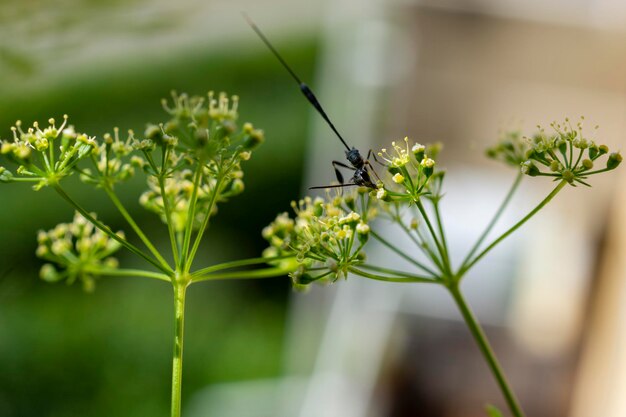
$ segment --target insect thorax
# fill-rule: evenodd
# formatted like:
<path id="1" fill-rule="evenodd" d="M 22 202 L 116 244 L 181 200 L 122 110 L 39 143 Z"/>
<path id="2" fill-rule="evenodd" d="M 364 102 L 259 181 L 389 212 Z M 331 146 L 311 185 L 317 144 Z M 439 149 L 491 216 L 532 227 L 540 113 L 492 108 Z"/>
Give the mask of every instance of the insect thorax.
<path id="1" fill-rule="evenodd" d="M 357 149 L 353 147 L 350 151 L 346 151 L 346 157 L 350 164 L 356 168 L 360 168 L 364 165 L 364 161 L 360 153 Z"/>

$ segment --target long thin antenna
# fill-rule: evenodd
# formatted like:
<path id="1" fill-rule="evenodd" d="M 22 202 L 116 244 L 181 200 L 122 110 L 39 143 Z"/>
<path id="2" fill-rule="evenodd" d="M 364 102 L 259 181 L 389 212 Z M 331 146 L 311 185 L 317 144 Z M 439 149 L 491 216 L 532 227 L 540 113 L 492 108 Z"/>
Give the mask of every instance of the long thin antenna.
<path id="1" fill-rule="evenodd" d="M 303 82 L 299 78 L 277 51 L 262 32 L 245 12 L 241 12 L 249 25 L 256 33 L 275 56 L 296 82 L 298 84 L 301 91 L 307 99 L 324 119 L 349 152 L 351 149 L 335 127 L 310 88 Z"/>

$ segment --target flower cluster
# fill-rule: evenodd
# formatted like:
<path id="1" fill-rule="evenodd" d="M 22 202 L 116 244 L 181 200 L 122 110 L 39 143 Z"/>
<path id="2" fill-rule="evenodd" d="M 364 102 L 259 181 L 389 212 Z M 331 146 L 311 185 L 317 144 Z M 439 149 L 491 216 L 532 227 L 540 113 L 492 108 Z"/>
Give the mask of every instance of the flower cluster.
<path id="1" fill-rule="evenodd" d="M 571 124 L 567 117 L 562 125 L 555 122 L 551 124 L 554 133 L 548 136 L 543 129 L 530 140 L 530 148 L 526 154 L 527 160 L 522 163 L 521 168 L 523 173 L 532 176 L 549 176 L 567 181 L 571 185 L 578 183 L 589 186 L 584 180 L 591 175 L 614 169 L 621 163 L 622 157 L 619 153 L 609 153 L 607 145 L 598 145 L 591 139 L 583 135 L 583 118 L 578 122 L 574 128 Z M 608 154 L 603 168 L 593 170 L 599 158 Z M 544 166 L 548 171 L 541 171 L 537 165 Z"/>
<path id="2" fill-rule="evenodd" d="M 432 186 L 434 179 L 442 179 L 444 172 L 435 172 L 436 158 L 441 148 L 441 144 L 436 144 L 425 146 L 416 142 L 410 149 L 408 138 L 404 137 L 404 146 L 392 142 L 392 151 L 383 148 L 378 154 L 387 164 L 388 171 L 391 175 L 391 183 L 386 183 L 375 192 L 376 198 L 386 201 L 402 201 L 417 202 L 422 195 L 434 194 Z"/>
<path id="3" fill-rule="evenodd" d="M 164 222 L 170 222 L 175 231 L 182 231 L 190 220 L 188 216 L 193 215 L 192 226 L 197 228 L 206 223 L 207 217 L 216 214 L 216 204 L 239 194 L 244 190 L 242 162 L 250 159 L 252 150 L 264 141 L 263 132 L 246 123 L 240 128 L 236 125 L 238 100 L 235 95 L 230 99 L 223 92 L 216 99 L 211 91 L 207 99 L 173 93 L 172 105 L 164 99 L 163 107 L 173 117 L 164 124 L 148 126 L 145 132 L 146 139 L 131 141 L 133 147 L 143 152 L 143 158 L 135 157 L 130 164 L 143 168 L 148 174 L 148 190 L 140 197 L 140 203 L 148 209 L 160 215 Z"/>
<path id="4" fill-rule="evenodd" d="M 88 183 L 111 186 L 116 183 L 128 180 L 133 176 L 135 167 L 143 167 L 144 161 L 141 157 L 134 155 L 130 156 L 138 146 L 132 130 L 128 130 L 128 135 L 126 140 L 120 140 L 119 129 L 115 127 L 113 135 L 106 133 L 103 137 L 103 142 L 95 148 L 91 158 L 94 166 L 94 171 L 88 168 L 81 170 L 81 180 Z"/>
<path id="5" fill-rule="evenodd" d="M 286 213 L 282 213 L 268 226 L 263 231 L 263 236 L 271 246 L 263 253 L 266 258 L 281 257 L 294 254 L 297 264 L 293 264 L 291 277 L 295 285 L 305 285 L 322 279 L 333 281 L 346 276 L 351 266 L 362 263 L 364 259 L 362 249 L 367 241 L 370 230 L 369 222 L 376 216 L 376 207 L 372 204 L 365 188 L 361 188 L 345 196 L 331 196 L 329 191 L 326 199 L 306 197 L 298 202 L 291 202 L 296 218 L 292 218 Z M 278 262 L 292 262 L 282 260 Z"/>
<path id="6" fill-rule="evenodd" d="M 42 129 L 36 121 L 28 130 L 23 130 L 21 121 L 17 121 L 12 128 L 13 140 L 0 140 L 0 153 L 18 166 L 15 175 L 4 167 L 0 167 L 0 181 L 4 182 L 21 181 L 35 182 L 34 189 L 38 190 L 45 186 L 57 184 L 60 179 L 71 174 L 78 161 L 89 155 L 98 147 L 94 137 L 77 133 L 72 126 L 67 125 L 67 115 L 65 115 L 62 125 L 57 127 L 53 118 L 48 120 L 49 125 Z"/>
<path id="7" fill-rule="evenodd" d="M 40 275 L 43 280 L 50 282 L 56 282 L 66 280 L 69 285 L 78 279 L 82 281 L 83 287 L 88 291 L 93 290 L 95 276 L 100 275 L 103 271 L 117 268 L 118 263 L 116 259 L 110 256 L 121 247 L 121 244 L 99 229 L 78 213 L 75 213 L 73 222 L 68 224 L 63 223 L 48 231 L 40 231 L 37 238 L 38 242 L 37 256 L 51 262 L 43 265 L 40 271 Z M 116 235 L 124 239 L 124 234 L 120 231 Z"/>
<path id="8" fill-rule="evenodd" d="M 488 156 L 521 168 L 522 173 L 531 176 L 545 176 L 552 177 L 556 180 L 564 180 L 574 186 L 578 184 L 589 185 L 585 180 L 591 175 L 615 169 L 622 162 L 622 156 L 619 152 L 611 153 L 606 145 L 599 145 L 583 133 L 583 125 L 584 117 L 579 120 L 574 126 L 567 117 L 563 123 L 554 122 L 550 124 L 553 133 L 548 134 L 544 129 L 538 126 L 539 132 L 531 138 L 521 137 L 517 132 L 507 134 L 498 144 L 487 151 Z M 598 168 L 598 160 L 602 157 L 606 157 L 604 163 Z"/>

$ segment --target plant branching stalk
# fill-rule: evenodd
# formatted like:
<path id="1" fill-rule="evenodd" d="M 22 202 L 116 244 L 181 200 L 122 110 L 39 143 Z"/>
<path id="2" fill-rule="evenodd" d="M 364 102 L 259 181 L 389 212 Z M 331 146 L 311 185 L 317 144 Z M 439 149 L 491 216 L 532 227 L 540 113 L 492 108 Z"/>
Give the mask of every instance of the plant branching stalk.
<path id="1" fill-rule="evenodd" d="M 201 160 L 197 162 L 198 164 L 194 176 L 193 189 L 188 211 L 186 224 L 184 230 L 183 245 L 182 245 L 179 269 L 185 270 L 185 266 L 189 263 L 189 247 L 193 230 L 193 224 L 195 220 L 196 212 L 196 206 L 199 186 L 201 181 L 203 168 L 203 163 Z"/>
<path id="2" fill-rule="evenodd" d="M 486 228 L 475 243 L 466 257 L 460 265 L 465 265 L 472 257 L 478 249 L 497 222 L 508 205 L 518 187 L 524 175 L 519 171 L 514 182 L 507 194 L 505 198 L 499 207 L 494 216 Z"/>
<path id="3" fill-rule="evenodd" d="M 87 268 L 84 270 L 88 272 L 96 273 L 100 276 L 108 276 L 131 277 L 142 277 L 156 279 L 168 282 L 171 282 L 170 276 L 161 273 L 141 270 L 136 269 L 102 268 L 95 268 L 91 269 Z"/>
<path id="4" fill-rule="evenodd" d="M 55 185 L 54 188 L 60 196 L 76 209 L 79 213 L 93 224 L 99 229 L 131 251 L 141 257 L 148 262 L 165 273 L 168 274 L 172 272 L 170 269 L 165 267 L 155 260 L 150 257 L 138 248 L 116 234 L 111 229 L 95 218 L 86 210 L 72 199 L 59 185 Z"/>
<path id="5" fill-rule="evenodd" d="M 496 239 L 479 254 L 469 262 L 462 266 L 457 274 L 456 273 L 457 280 L 460 280 L 467 271 L 477 262 L 499 243 L 520 227 L 540 210 L 557 195 L 559 191 L 567 184 L 567 180 L 562 180 L 549 195 L 530 212 L 523 218 L 501 235 Z"/>
<path id="6" fill-rule="evenodd" d="M 353 273 L 369 279 L 381 281 L 403 283 L 401 282 L 412 283 L 418 282 L 423 283 L 438 283 L 438 281 L 426 277 L 418 276 L 411 276 L 402 274 L 398 276 L 389 276 L 370 273 L 362 270 L 355 267 L 351 267 L 347 269 Z"/>
<path id="7" fill-rule="evenodd" d="M 197 282 L 213 280 L 232 279 L 255 279 L 277 277 L 287 275 L 291 270 L 278 267 L 271 267 L 273 268 L 255 269 L 257 270 L 243 271 L 229 272 L 203 275 L 193 278 L 192 282 Z"/>
<path id="8" fill-rule="evenodd" d="M 447 274 L 451 273 L 450 272 L 449 267 L 449 262 L 446 256 L 445 257 L 445 252 L 430 221 L 430 220 L 422 203 L 420 199 L 416 204 L 419 210 L 427 225 L 427 227 L 433 239 L 438 251 L 442 261 L 443 271 L 441 271 Z"/>
<path id="9" fill-rule="evenodd" d="M 449 272 L 451 269 L 450 260 L 447 241 L 445 236 L 445 232 L 443 226 L 443 222 L 440 214 L 439 207 L 439 199 L 436 199 L 433 203 L 435 213 L 439 232 L 441 239 L 441 245 L 443 250 L 442 255 L 445 264 L 448 266 L 446 268 Z"/>
<path id="10" fill-rule="evenodd" d="M 218 196 L 221 191 L 222 181 L 223 180 L 221 176 L 218 176 L 215 183 L 214 189 L 205 214 L 202 225 L 200 227 L 196 235 L 193 246 L 191 250 L 188 255 L 185 266 L 185 272 L 188 272 L 191 267 L 194 258 L 204 234 L 204 233 L 208 227 L 211 215 Z"/>
<path id="11" fill-rule="evenodd" d="M 171 411 L 171 417 L 180 417 L 181 413 L 182 372 L 183 368 L 183 347 L 184 325 L 185 295 L 187 284 L 174 283 L 174 335 L 173 361 L 172 372 L 172 388 Z"/>
<path id="12" fill-rule="evenodd" d="M 166 219 L 167 227 L 172 249 L 173 256 L 175 265 L 179 265 L 179 252 L 178 243 L 174 229 L 171 215 L 172 213 L 169 204 L 168 198 L 166 198 L 165 181 L 161 172 L 158 177 L 158 181 L 163 201 L 163 206 Z"/>
<path id="13" fill-rule="evenodd" d="M 459 288 L 458 283 L 452 283 L 448 288 L 477 344 L 497 382 L 510 410 L 514 417 L 523 417 L 525 416 L 514 393 L 510 387 L 503 371 L 492 349 L 484 332 L 464 298 Z"/>
<path id="14" fill-rule="evenodd" d="M 402 251 L 394 245 L 388 241 L 383 238 L 374 231 L 370 231 L 370 234 L 377 240 L 404 259 L 408 261 L 417 267 L 430 274 L 436 276 L 437 274 L 430 268 L 421 263 Z"/>
<path id="15" fill-rule="evenodd" d="M 210 266 L 196 271 L 197 272 L 192 273 L 192 277 L 195 277 L 205 275 L 217 271 L 234 268 L 242 266 L 246 266 L 260 264 L 267 264 L 279 260 L 287 259 L 296 257 L 292 254 L 288 254 L 290 255 L 286 255 L 271 257 L 264 257 L 252 258 L 234 261 L 226 262 Z"/>
<path id="16" fill-rule="evenodd" d="M 137 224 L 132 217 L 125 208 L 114 192 L 109 186 L 106 185 L 102 187 L 113 203 L 134 231 L 144 244 L 150 251 L 157 260 L 166 268 L 170 268 L 167 262 L 161 255 L 149 239 Z"/>

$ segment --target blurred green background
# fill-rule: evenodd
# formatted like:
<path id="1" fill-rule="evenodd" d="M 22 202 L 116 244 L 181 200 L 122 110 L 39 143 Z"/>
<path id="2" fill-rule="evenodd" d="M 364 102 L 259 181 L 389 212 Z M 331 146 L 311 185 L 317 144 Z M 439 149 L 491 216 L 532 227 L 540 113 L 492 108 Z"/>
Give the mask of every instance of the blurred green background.
<path id="1" fill-rule="evenodd" d="M 212 89 L 240 95 L 240 122 L 249 121 L 265 131 L 267 141 L 244 167 L 246 192 L 222 207 L 201 250 L 204 264 L 258 256 L 265 246 L 259 231 L 299 193 L 308 110 L 296 87 L 251 31 L 248 40 L 198 43 L 189 47 L 163 48 L 147 58 L 131 55 L 113 62 L 96 59 L 73 70 L 51 70 L 45 60 L 76 60 L 70 50 L 89 48 L 90 36 L 80 48 L 63 38 L 88 12 L 91 17 L 105 7 L 98 2 L 52 15 L 48 21 L 26 17 L 2 32 L 15 31 L 0 42 L 0 138 L 11 138 L 10 128 L 18 118 L 28 125 L 67 113 L 76 130 L 100 137 L 114 127 L 142 132 L 146 123 L 166 120 L 159 101 L 173 90 L 201 95 Z M 41 262 L 34 255 L 37 231 L 71 220 L 74 211 L 47 188 L 37 193 L 21 183 L 0 185 L 0 405 L 0 416 L 169 416 L 173 313 L 171 286 L 150 280 L 113 278 L 98 281 L 94 294 L 84 294 L 80 285 L 46 284 L 37 277 Z M 193 286 L 188 295 L 186 327 L 183 403 L 202 388 L 217 383 L 280 376 L 286 303 L 291 288 L 287 277 L 268 280 L 204 283 Z M 152 239 L 167 251 L 166 231 L 158 219 L 138 206 L 138 197 L 146 186 L 141 175 L 118 188 L 121 198 Z M 124 229 L 132 240 L 130 230 L 104 196 L 73 178 L 67 182 L 69 191 L 115 230 Z M 276 43 L 305 80 L 312 77 L 317 41 L 305 36 Z M 166 16 L 136 29 L 144 37 L 176 29 L 176 16 Z M 33 10 L 36 5 L 26 2 L 18 7 L 0 6 L 2 21 Z M 122 266 L 143 266 L 130 255 L 119 253 Z M 107 22 L 104 15 L 100 24 L 109 25 L 106 36 L 116 36 L 124 43 L 113 22 Z M 246 29 L 245 23 L 236 13 L 232 20 Z"/>

